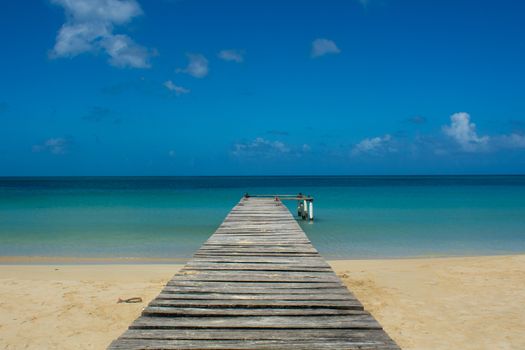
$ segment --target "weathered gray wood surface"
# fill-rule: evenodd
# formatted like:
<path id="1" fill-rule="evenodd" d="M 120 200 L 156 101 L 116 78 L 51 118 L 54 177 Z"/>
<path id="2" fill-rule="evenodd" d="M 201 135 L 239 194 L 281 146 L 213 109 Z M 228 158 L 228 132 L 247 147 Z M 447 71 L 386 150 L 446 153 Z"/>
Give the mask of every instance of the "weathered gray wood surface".
<path id="1" fill-rule="evenodd" d="M 218 229 L 195 254 L 193 259 L 170 281 L 159 295 L 144 310 L 141 317 L 134 321 L 126 332 L 110 345 L 109 349 L 291 349 L 349 349 L 390 350 L 399 348 L 382 329 L 379 324 L 344 285 L 318 253 L 296 221 L 284 205 L 268 198 L 251 198 L 243 200 L 232 210 Z"/>

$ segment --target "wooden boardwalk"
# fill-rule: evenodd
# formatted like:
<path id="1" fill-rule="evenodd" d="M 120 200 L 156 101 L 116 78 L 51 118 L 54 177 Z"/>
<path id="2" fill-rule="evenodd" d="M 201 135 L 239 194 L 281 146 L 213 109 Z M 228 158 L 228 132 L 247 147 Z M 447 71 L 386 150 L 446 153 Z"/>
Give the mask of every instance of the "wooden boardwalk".
<path id="1" fill-rule="evenodd" d="M 180 272 L 172 278 L 162 291 L 144 310 L 142 316 L 135 320 L 124 334 L 110 345 L 109 349 L 332 349 L 399 349 L 370 314 L 364 310 L 362 305 L 346 288 L 328 265 L 318 253 L 287 208 L 273 199 L 247 198 L 233 208 L 222 224 Z"/>

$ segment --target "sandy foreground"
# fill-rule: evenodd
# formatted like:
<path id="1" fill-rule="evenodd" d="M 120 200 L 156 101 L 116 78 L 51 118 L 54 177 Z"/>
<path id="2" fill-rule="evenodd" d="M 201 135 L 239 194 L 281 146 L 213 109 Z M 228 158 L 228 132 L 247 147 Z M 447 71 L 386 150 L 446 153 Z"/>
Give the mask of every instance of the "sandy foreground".
<path id="1" fill-rule="evenodd" d="M 403 349 L 525 349 L 525 255 L 510 256 L 388 260 L 352 260 L 331 262 L 337 273 Z M 152 264 L 119 265 L 115 264 L 67 265 L 53 265 L 0 265 L 0 349 L 104 349 L 114 338 L 118 337 L 139 314 L 148 301 L 157 295 L 163 286 L 182 265 Z M 145 302 L 137 304 L 116 304 L 118 298 L 142 297 Z"/>

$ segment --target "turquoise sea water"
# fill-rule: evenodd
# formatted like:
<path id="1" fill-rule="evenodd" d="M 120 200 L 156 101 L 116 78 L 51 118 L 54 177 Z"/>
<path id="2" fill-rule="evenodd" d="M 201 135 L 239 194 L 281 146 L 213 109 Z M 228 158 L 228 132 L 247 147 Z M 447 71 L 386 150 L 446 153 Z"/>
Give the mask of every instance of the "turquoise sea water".
<path id="1" fill-rule="evenodd" d="M 0 256 L 29 256 L 187 258 L 206 240 L 244 193 L 305 193 L 315 196 L 315 223 L 301 222 L 302 226 L 320 252 L 328 259 L 449 255 L 501 254 L 525 252 L 525 176 L 454 176 L 396 177 L 118 177 L 42 178 L 0 178 Z M 295 202 L 288 205 L 295 213 Z"/>

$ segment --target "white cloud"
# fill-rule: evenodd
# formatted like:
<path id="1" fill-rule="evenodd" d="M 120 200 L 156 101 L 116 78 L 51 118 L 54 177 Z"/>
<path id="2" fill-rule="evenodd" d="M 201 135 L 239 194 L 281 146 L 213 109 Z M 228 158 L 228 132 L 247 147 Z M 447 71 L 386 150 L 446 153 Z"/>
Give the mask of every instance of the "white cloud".
<path id="1" fill-rule="evenodd" d="M 208 61 L 204 55 L 200 54 L 194 54 L 190 53 L 186 55 L 189 61 L 189 62 L 186 68 L 182 69 L 178 69 L 177 72 L 180 72 L 188 74 L 196 78 L 203 78 L 208 74 L 209 70 L 208 65 Z"/>
<path id="2" fill-rule="evenodd" d="M 474 152 L 487 150 L 490 139 L 490 136 L 478 136 L 476 129 L 476 125 L 470 121 L 470 114 L 463 112 L 457 113 L 450 116 L 451 124 L 441 127 L 444 133 L 460 145 L 461 149 L 467 152 Z"/>
<path id="3" fill-rule="evenodd" d="M 232 154 L 236 156 L 264 156 L 268 157 L 286 154 L 290 153 L 290 149 L 287 145 L 280 141 L 272 141 L 259 137 L 254 140 L 250 142 L 244 143 L 239 143 L 235 144 L 233 149 Z"/>
<path id="4" fill-rule="evenodd" d="M 142 11 L 138 3 L 134 0 L 50 0 L 55 4 L 59 5 L 65 8 L 69 17 L 78 22 L 101 21 L 106 21 L 117 24 L 123 24 L 129 22 L 132 18 L 142 14 Z"/>
<path id="5" fill-rule="evenodd" d="M 163 85 L 169 90 L 174 92 L 178 95 L 190 93 L 191 91 L 190 89 L 184 88 L 185 87 L 175 85 L 171 80 L 169 80 L 163 83 Z"/>
<path id="6" fill-rule="evenodd" d="M 57 35 L 56 42 L 54 47 L 50 54 L 51 58 L 66 57 L 72 57 L 85 52 L 95 51 L 98 46 L 97 40 L 110 35 L 106 26 L 98 23 L 82 23 L 72 24 L 64 24 Z"/>
<path id="7" fill-rule="evenodd" d="M 504 148 L 509 148 L 514 149 L 525 148 L 525 135 L 514 133 L 507 135 L 502 135 L 496 138 L 496 140 L 499 145 L 499 147 Z"/>
<path id="8" fill-rule="evenodd" d="M 396 152 L 397 150 L 392 143 L 392 139 L 391 135 L 387 134 L 381 137 L 365 138 L 353 147 L 351 154 L 352 156 L 356 156 L 364 154 L 378 155 L 392 152 Z"/>
<path id="9" fill-rule="evenodd" d="M 490 135 L 480 135 L 477 130 L 476 124 L 472 122 L 471 117 L 468 113 L 462 112 L 450 115 L 450 124 L 441 126 L 441 134 L 436 132 L 426 135 L 417 134 L 411 137 L 410 135 L 400 135 L 393 137 L 388 134 L 382 136 L 363 139 L 352 148 L 350 152 L 352 156 L 371 155 L 384 155 L 389 153 L 402 152 L 406 155 L 419 157 L 436 155 L 441 157 L 457 155 L 459 151 L 468 153 L 485 152 L 500 152 L 512 150 L 525 150 L 525 133 L 518 131 L 506 134 L 502 133 L 494 133 Z M 420 122 L 420 119 L 413 122 Z"/>
<path id="10" fill-rule="evenodd" d="M 323 55 L 330 54 L 336 54 L 340 53 L 340 49 L 337 46 L 334 41 L 322 38 L 317 38 L 319 39 L 315 39 L 312 43 L 311 56 L 315 58 L 316 57 L 325 56 Z"/>
<path id="11" fill-rule="evenodd" d="M 110 57 L 109 63 L 118 67 L 123 67 L 146 68 L 150 67 L 149 60 L 152 53 L 147 49 L 135 43 L 132 39 L 125 35 L 112 35 L 102 41 L 102 48 L 103 46 Z"/>
<path id="12" fill-rule="evenodd" d="M 223 50 L 219 52 L 218 57 L 223 60 L 228 61 L 233 61 L 238 63 L 242 63 L 244 60 L 244 51 L 242 50 L 233 49 L 229 49 L 227 50 Z"/>
<path id="13" fill-rule="evenodd" d="M 146 68 L 150 67 L 149 59 L 155 52 L 137 44 L 127 35 L 113 33 L 114 26 L 127 23 L 134 18 L 143 14 L 142 10 L 136 0 L 51 0 L 51 2 L 64 8 L 66 15 L 66 21 L 62 26 L 57 35 L 54 47 L 50 53 L 50 58 L 73 57 L 86 52 L 96 52 L 102 50 L 108 54 L 110 64 L 119 67 Z"/>
<path id="14" fill-rule="evenodd" d="M 58 155 L 67 153 L 67 150 L 70 144 L 70 140 L 63 138 L 51 138 L 45 141 L 41 144 L 34 145 L 32 148 L 32 151 L 37 153 L 42 152 L 47 152 Z"/>

